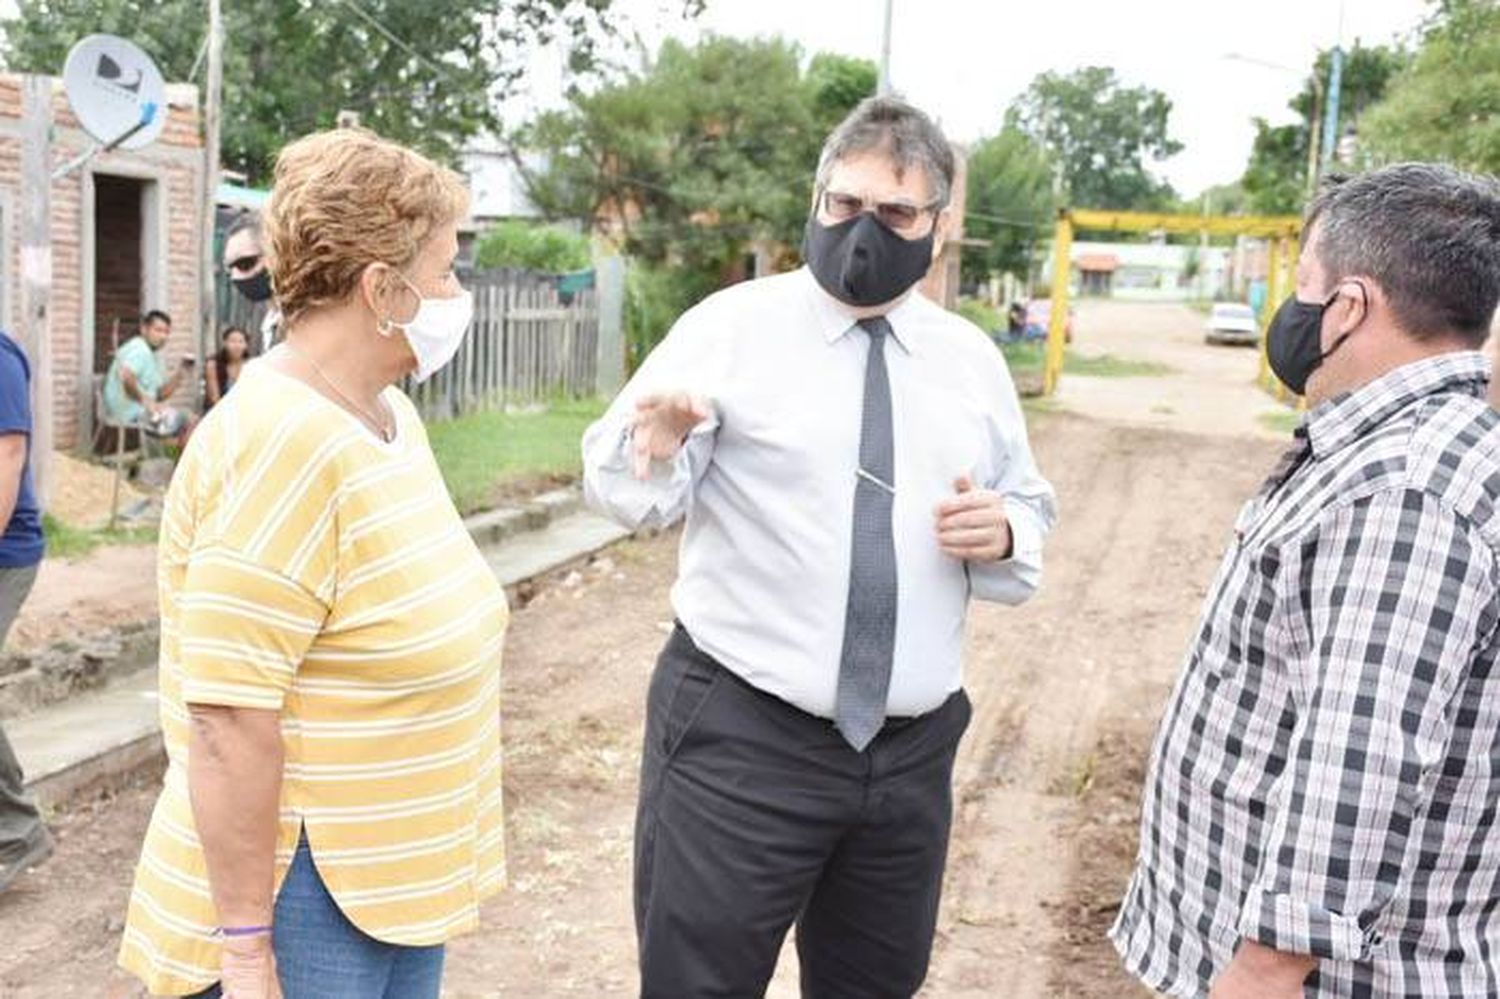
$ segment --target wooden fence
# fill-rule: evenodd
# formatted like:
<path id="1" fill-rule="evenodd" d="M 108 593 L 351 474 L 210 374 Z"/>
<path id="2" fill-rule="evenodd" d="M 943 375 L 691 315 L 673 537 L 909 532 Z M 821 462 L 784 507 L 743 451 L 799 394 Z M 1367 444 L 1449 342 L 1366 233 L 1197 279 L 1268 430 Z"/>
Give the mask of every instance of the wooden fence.
<path id="1" fill-rule="evenodd" d="M 597 292 L 591 288 L 572 294 L 566 302 L 552 282 L 512 272 L 476 272 L 464 282 L 475 295 L 475 319 L 460 351 L 449 365 L 423 384 L 406 387 L 427 420 L 448 419 L 478 411 L 543 402 L 558 397 L 588 397 L 598 391 L 599 306 Z"/>

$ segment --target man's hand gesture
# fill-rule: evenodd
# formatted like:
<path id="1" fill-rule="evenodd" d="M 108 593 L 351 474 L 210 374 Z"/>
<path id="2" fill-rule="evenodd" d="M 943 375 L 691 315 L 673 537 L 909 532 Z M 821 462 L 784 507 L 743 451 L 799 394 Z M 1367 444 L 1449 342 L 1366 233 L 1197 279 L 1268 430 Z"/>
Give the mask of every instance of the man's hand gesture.
<path id="1" fill-rule="evenodd" d="M 955 496 L 940 504 L 935 512 L 937 538 L 942 551 L 951 557 L 972 562 L 995 562 L 1011 556 L 1013 539 L 1003 497 L 995 491 L 976 488 L 971 476 L 963 475 L 954 482 Z"/>
<path id="2" fill-rule="evenodd" d="M 675 456 L 692 430 L 712 415 L 712 405 L 706 397 L 683 392 L 646 395 L 637 401 L 633 429 L 633 468 L 636 478 L 644 481 L 650 476 L 650 462 L 669 460 Z"/>

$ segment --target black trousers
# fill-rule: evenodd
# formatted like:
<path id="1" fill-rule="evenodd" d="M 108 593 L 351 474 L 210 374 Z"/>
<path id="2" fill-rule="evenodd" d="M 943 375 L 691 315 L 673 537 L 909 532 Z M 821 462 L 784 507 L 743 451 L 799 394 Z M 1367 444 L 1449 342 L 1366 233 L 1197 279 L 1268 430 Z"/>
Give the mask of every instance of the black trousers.
<path id="1" fill-rule="evenodd" d="M 928 968 L 951 824 L 953 760 L 972 711 L 962 691 L 927 716 L 890 721 L 863 754 L 855 752 L 829 723 L 748 685 L 700 651 L 680 625 L 661 654 L 649 693 L 636 837 L 635 902 L 643 999 L 752 999 L 764 996 L 787 931 L 796 922 L 804 999 L 909 999 L 921 985 Z"/>

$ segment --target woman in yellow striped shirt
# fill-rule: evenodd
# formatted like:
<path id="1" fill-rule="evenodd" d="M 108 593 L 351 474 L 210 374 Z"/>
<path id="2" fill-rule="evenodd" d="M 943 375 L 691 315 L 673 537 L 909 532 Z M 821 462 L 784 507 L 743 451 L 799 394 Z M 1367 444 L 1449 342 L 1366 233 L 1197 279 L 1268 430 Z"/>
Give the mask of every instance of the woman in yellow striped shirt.
<path id="1" fill-rule="evenodd" d="M 160 551 L 162 723 L 170 764 L 139 862 L 120 959 L 157 994 L 260 999 L 434 999 L 439 995 L 444 941 L 476 926 L 478 903 L 504 883 L 498 672 L 507 616 L 504 595 L 453 509 L 413 405 L 393 384 L 410 373 L 426 378 L 453 357 L 469 323 L 471 301 L 452 271 L 466 195 L 457 176 L 408 150 L 355 129 L 298 140 L 281 154 L 265 223 L 272 277 L 283 314 L 284 344 L 246 368 L 234 392 L 206 418 L 188 447 L 168 494 Z"/>

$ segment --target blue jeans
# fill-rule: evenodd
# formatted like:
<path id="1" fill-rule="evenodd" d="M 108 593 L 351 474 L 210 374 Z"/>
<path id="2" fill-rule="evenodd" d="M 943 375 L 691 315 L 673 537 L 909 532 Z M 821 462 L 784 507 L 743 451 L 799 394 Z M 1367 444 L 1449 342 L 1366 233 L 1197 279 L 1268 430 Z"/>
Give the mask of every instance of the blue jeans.
<path id="1" fill-rule="evenodd" d="M 444 959 L 444 946 L 410 947 L 381 942 L 360 931 L 342 912 L 320 878 L 304 833 L 275 904 L 273 946 L 284 999 L 439 999 Z M 217 984 L 191 999 L 219 999 L 221 992 Z"/>

